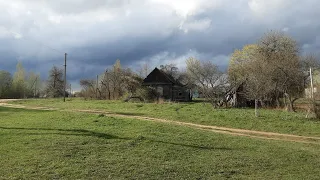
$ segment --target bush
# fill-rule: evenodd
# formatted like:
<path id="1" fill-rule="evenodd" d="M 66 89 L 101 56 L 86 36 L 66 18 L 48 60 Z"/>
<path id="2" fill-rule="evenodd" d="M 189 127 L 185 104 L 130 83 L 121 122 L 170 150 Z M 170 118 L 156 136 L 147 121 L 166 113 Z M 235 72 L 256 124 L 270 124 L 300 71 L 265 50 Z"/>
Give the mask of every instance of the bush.
<path id="1" fill-rule="evenodd" d="M 140 97 L 146 101 L 147 102 L 155 102 L 153 101 L 157 100 L 157 98 L 158 94 L 154 88 L 144 87 L 139 88 L 136 92 L 136 96 Z"/>

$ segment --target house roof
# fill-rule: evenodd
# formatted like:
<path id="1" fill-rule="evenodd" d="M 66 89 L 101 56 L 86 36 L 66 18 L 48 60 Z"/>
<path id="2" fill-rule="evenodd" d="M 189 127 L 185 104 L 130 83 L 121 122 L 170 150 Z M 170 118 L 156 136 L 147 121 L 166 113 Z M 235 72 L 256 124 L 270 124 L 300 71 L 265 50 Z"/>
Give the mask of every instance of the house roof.
<path id="1" fill-rule="evenodd" d="M 179 81 L 175 80 L 172 76 L 157 68 L 156 68 L 144 79 L 143 84 L 169 84 L 174 85 L 183 86 Z"/>

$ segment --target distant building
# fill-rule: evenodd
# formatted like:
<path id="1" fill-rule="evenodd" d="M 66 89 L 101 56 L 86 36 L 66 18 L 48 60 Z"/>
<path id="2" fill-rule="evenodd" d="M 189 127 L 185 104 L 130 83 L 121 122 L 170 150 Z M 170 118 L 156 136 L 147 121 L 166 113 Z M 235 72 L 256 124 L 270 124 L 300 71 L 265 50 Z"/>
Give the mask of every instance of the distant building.
<path id="1" fill-rule="evenodd" d="M 186 88 L 183 84 L 173 78 L 172 76 L 157 68 L 156 68 L 144 79 L 143 84 L 144 86 L 148 86 L 154 88 L 157 92 L 160 98 L 162 98 L 166 100 L 177 101 L 191 101 L 192 99 L 192 95 L 190 89 Z"/>

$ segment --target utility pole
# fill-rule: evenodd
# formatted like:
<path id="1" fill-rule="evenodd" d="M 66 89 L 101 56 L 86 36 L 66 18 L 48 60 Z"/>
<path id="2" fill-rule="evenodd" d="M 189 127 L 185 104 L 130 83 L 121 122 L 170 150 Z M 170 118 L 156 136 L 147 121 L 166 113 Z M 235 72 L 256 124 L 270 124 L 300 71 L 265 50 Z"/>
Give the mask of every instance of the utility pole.
<path id="1" fill-rule="evenodd" d="M 66 65 L 67 57 L 67 53 L 65 53 L 65 58 L 64 71 L 64 94 L 63 92 L 64 96 L 64 101 L 65 103 L 66 93 L 66 71 L 67 63 Z"/>
<path id="2" fill-rule="evenodd" d="M 311 92 L 311 96 L 310 96 L 313 101 L 314 95 L 314 91 L 313 84 L 313 80 L 312 69 L 310 66 L 310 76 L 311 86 L 310 90 L 311 88 L 310 94 Z"/>

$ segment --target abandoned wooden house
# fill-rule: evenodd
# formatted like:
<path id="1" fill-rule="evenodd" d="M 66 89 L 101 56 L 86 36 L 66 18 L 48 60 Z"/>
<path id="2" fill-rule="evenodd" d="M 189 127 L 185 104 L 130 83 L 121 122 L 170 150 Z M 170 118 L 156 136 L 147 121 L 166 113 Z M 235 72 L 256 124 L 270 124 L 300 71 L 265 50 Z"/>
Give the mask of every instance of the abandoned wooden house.
<path id="1" fill-rule="evenodd" d="M 157 68 L 156 68 L 143 80 L 143 85 L 146 86 L 154 88 L 157 92 L 159 96 L 159 98 L 162 98 L 166 100 L 175 101 L 190 101 L 192 100 L 191 91 L 187 88 L 181 83 L 173 78 L 172 76 Z"/>
<path id="2" fill-rule="evenodd" d="M 244 83 L 243 83 L 238 86 L 236 86 L 229 90 L 229 92 L 227 92 L 226 97 L 227 102 L 230 103 L 231 106 L 234 107 L 240 108 L 241 107 L 253 107 L 254 105 L 254 101 L 247 99 L 244 90 Z"/>

